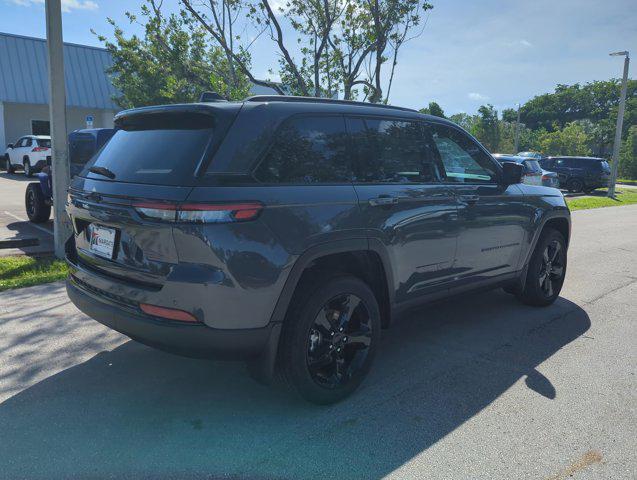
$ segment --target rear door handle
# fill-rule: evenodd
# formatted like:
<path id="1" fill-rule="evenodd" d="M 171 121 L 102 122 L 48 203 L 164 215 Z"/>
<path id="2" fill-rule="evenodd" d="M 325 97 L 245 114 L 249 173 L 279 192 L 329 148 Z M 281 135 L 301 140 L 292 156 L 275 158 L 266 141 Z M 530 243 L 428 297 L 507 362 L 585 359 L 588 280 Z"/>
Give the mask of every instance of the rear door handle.
<path id="1" fill-rule="evenodd" d="M 469 204 L 475 204 L 480 199 L 479 195 L 461 195 L 458 197 L 460 201 Z"/>
<path id="2" fill-rule="evenodd" d="M 398 199 L 397 197 L 387 196 L 382 195 L 375 198 L 372 198 L 368 200 L 369 205 L 372 206 L 388 206 L 393 205 L 398 203 Z"/>

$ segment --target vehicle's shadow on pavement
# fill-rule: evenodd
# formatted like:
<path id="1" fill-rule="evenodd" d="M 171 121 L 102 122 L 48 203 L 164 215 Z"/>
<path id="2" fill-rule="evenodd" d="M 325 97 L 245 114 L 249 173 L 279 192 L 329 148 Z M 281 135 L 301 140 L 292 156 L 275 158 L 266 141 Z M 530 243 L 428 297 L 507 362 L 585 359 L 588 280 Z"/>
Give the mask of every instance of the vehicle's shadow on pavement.
<path id="1" fill-rule="evenodd" d="M 380 478 L 399 467 L 477 414 L 518 381 L 526 381 L 529 396 L 560 397 L 560 392 L 535 367 L 590 328 L 589 316 L 578 306 L 561 298 L 550 308 L 538 309 L 522 306 L 505 293 L 491 291 L 409 313 L 384 335 L 380 353 L 370 377 L 353 397 L 337 405 L 322 408 L 306 404 L 279 388 L 257 385 L 246 374 L 244 365 L 179 358 L 130 342 L 50 377 L 0 404 L 0 478 L 56 478 L 79 477 L 102 478 L 309 478 Z"/>

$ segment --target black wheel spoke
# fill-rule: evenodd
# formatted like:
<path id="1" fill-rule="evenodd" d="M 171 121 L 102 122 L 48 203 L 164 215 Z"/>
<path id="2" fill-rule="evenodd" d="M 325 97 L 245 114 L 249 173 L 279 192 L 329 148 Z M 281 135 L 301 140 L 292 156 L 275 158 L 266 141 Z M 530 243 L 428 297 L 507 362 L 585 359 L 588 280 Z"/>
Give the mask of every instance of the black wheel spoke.
<path id="1" fill-rule="evenodd" d="M 308 357 L 308 365 L 314 369 L 326 366 L 331 364 L 335 361 L 331 350 L 326 349 L 319 354 Z"/>
<path id="2" fill-rule="evenodd" d="M 371 343 L 371 330 L 366 325 L 355 331 L 347 334 L 347 345 L 361 345 L 367 348 Z"/>
<path id="3" fill-rule="evenodd" d="M 348 324 L 351 319 L 353 314 L 361 302 L 361 299 L 352 295 L 349 295 L 343 312 L 340 317 L 339 322 L 339 328 L 345 329 L 346 325 Z"/>
<path id="4" fill-rule="evenodd" d="M 316 317 L 315 322 L 316 327 L 320 330 L 322 334 L 327 335 L 333 330 L 334 326 L 334 321 L 333 317 L 335 311 L 327 305 L 325 305 Z"/>
<path id="5" fill-rule="evenodd" d="M 563 274 L 564 270 L 565 269 L 561 266 L 555 266 L 555 264 L 552 268 L 551 274 L 553 277 L 554 278 L 561 278 Z"/>
<path id="6" fill-rule="evenodd" d="M 550 257 L 550 262 L 555 262 L 561 250 L 561 247 L 559 243 L 558 242 L 554 242 L 553 248 L 553 252 L 551 256 Z"/>
<path id="7" fill-rule="evenodd" d="M 544 288 L 547 295 L 550 296 L 553 294 L 553 287 L 552 282 L 549 275 L 547 275 L 544 282 Z"/>

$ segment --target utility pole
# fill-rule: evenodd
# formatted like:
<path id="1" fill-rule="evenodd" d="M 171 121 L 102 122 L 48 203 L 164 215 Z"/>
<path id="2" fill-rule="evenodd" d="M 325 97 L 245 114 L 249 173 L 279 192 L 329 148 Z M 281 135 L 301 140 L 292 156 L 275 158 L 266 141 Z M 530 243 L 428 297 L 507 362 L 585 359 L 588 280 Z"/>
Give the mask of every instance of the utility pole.
<path id="1" fill-rule="evenodd" d="M 515 153 L 516 155 L 519 151 L 519 135 L 520 115 L 520 103 L 517 103 L 517 120 L 515 130 Z"/>
<path id="2" fill-rule="evenodd" d="M 611 174 L 610 183 L 607 196 L 610 198 L 615 198 L 615 185 L 617 177 L 619 164 L 619 154 L 621 143 L 622 130 L 626 96 L 627 90 L 627 82 L 629 66 L 629 51 L 627 51 L 610 53 L 611 56 L 625 56 L 622 82 L 618 112 L 613 150 Z"/>
<path id="3" fill-rule="evenodd" d="M 64 258 L 64 244 L 72 233 L 70 221 L 65 211 L 67 192 L 70 181 L 70 174 L 68 156 L 66 114 L 66 103 L 61 9 L 61 0 L 46 0 L 45 10 L 46 14 L 46 25 L 48 60 L 49 88 L 49 111 L 52 142 L 52 171 L 54 218 L 54 239 L 55 255 L 59 258 Z"/>

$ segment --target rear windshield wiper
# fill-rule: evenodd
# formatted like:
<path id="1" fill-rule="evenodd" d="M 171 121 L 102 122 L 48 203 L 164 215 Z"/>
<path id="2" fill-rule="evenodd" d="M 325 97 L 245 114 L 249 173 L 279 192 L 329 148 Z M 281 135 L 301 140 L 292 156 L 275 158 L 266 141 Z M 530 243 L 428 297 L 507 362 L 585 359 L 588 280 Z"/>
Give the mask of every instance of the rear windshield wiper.
<path id="1" fill-rule="evenodd" d="M 89 168 L 89 171 L 93 173 L 107 177 L 111 179 L 115 179 L 115 175 L 112 171 L 105 167 L 97 166 L 98 167 L 94 166 Z"/>

